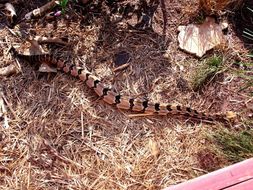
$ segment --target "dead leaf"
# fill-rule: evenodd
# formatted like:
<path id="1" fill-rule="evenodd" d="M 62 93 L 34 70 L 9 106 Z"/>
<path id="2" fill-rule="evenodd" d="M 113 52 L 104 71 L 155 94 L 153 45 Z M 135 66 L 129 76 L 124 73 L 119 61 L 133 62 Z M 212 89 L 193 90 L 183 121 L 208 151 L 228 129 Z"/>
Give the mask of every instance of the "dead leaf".
<path id="1" fill-rule="evenodd" d="M 6 3 L 5 6 L 6 10 L 8 10 L 9 11 L 11 16 L 17 16 L 16 13 L 14 6 L 10 3 Z"/>
<path id="2" fill-rule="evenodd" d="M 10 3 L 6 3 L 5 6 L 6 10 L 9 11 L 9 19 L 11 24 L 13 24 L 16 20 L 17 16 L 14 6 Z"/>
<path id="3" fill-rule="evenodd" d="M 220 44 L 224 41 L 224 36 L 222 32 L 222 30 L 226 28 L 228 24 L 224 23 L 219 25 L 220 24 L 215 23 L 214 19 L 210 17 L 207 17 L 204 23 L 200 25 L 192 24 L 191 24 L 187 26 L 179 26 L 178 30 L 180 31 L 179 36 L 178 34 L 179 47 L 187 52 L 194 54 L 199 57 L 201 57 L 209 50 Z"/>
<path id="4" fill-rule="evenodd" d="M 123 65 L 128 63 L 129 62 L 131 58 L 129 53 L 125 51 L 121 51 L 119 52 L 114 55 L 114 63 L 115 67 L 119 67 Z"/>
<path id="5" fill-rule="evenodd" d="M 91 1 L 89 0 L 81 0 L 81 3 L 84 5 L 89 3 Z"/>

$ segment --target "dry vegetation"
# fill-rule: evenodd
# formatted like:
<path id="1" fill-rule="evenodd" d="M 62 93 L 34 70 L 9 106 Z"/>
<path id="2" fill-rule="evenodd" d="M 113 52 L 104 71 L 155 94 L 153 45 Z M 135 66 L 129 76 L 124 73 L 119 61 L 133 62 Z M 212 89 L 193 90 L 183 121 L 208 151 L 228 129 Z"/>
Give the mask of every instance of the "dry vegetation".
<path id="1" fill-rule="evenodd" d="M 217 14 L 222 12 L 226 12 L 227 10 L 231 10 L 231 9 L 236 11 L 245 1 L 241 0 L 200 0 L 200 8 L 205 11 L 205 12 L 209 14 L 213 14 L 215 13 Z"/>
<path id="2" fill-rule="evenodd" d="M 14 63 L 22 72 L 9 77 L 1 77 L 1 86 L 8 102 L 7 111 L 10 126 L 7 130 L 0 126 L 0 189 L 160 189 L 195 177 L 229 164 L 229 160 L 213 151 L 207 152 L 210 142 L 206 135 L 224 127 L 222 123 L 211 124 L 197 123 L 187 121 L 183 118 L 169 117 L 128 117 L 132 113 L 120 111 L 98 100 L 95 94 L 78 80 L 59 72 L 55 74 L 40 73 L 26 63 L 14 59 L 7 51 L 11 45 L 18 46 L 20 51 L 24 52 L 28 45 L 23 38 L 19 38 L 11 33 L 6 24 L 2 10 L 0 22 L 0 68 Z M 127 95 L 146 96 L 155 101 L 180 103 L 191 106 L 199 110 L 214 113 L 222 111 L 235 111 L 241 116 L 232 127 L 248 129 L 252 126 L 252 87 L 241 89 L 245 82 L 244 77 L 237 76 L 234 71 L 239 67 L 234 67 L 233 63 L 245 63 L 251 60 L 246 57 L 248 50 L 233 29 L 233 22 L 230 23 L 227 39 L 227 45 L 210 52 L 203 60 L 215 54 L 223 57 L 223 68 L 219 76 L 205 84 L 199 91 L 193 91 L 191 85 L 192 76 L 202 61 L 179 50 L 177 42 L 177 27 L 184 24 L 188 24 L 199 8 L 198 1 L 173 0 L 169 1 L 163 0 L 157 8 L 154 15 L 153 25 L 154 31 L 144 31 L 130 30 L 126 23 L 134 23 L 133 19 L 125 19 L 120 23 L 113 24 L 107 22 L 108 17 L 95 8 L 92 12 L 82 11 L 82 7 L 69 5 L 64 15 L 51 22 L 42 18 L 26 23 L 22 22 L 11 31 L 22 32 L 32 38 L 36 35 L 43 36 L 65 37 L 73 45 L 69 47 L 60 47 L 60 51 L 71 61 L 86 67 L 118 90 Z M 129 52 L 131 57 L 130 66 L 125 70 L 117 73 L 113 73 L 113 59 L 115 52 L 125 51 Z M 46 1 L 21 1 L 15 4 L 20 22 L 25 13 L 43 5 Z"/>

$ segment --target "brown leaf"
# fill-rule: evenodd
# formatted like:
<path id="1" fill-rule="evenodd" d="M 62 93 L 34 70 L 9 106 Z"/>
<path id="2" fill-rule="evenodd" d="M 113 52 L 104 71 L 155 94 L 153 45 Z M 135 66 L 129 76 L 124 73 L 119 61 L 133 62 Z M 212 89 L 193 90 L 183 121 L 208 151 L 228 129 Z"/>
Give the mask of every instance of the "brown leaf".
<path id="1" fill-rule="evenodd" d="M 9 10 L 9 17 L 8 17 L 11 24 L 13 24 L 15 21 L 17 17 L 17 15 L 14 7 L 11 3 L 7 3 L 5 4 L 5 8 L 8 12 Z"/>
<path id="2" fill-rule="evenodd" d="M 17 16 L 16 13 L 14 6 L 10 3 L 6 3 L 5 5 L 6 11 L 7 9 L 10 13 L 11 17 L 16 16 Z"/>

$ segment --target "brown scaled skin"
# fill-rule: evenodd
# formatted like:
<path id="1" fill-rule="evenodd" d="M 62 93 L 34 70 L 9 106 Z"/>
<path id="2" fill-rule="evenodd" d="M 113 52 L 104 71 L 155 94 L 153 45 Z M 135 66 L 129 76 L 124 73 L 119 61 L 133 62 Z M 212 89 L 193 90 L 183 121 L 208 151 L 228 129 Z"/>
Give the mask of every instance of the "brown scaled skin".
<path id="1" fill-rule="evenodd" d="M 85 82 L 88 87 L 93 89 L 97 95 L 107 103 L 111 105 L 115 105 L 118 109 L 130 110 L 136 112 L 140 112 L 150 114 L 154 114 L 161 115 L 165 116 L 169 114 L 176 115 L 181 115 L 185 117 L 200 120 L 211 122 L 215 121 L 219 121 L 226 122 L 225 116 L 217 114 L 215 115 L 207 115 L 203 113 L 199 113 L 199 112 L 189 107 L 179 106 L 181 105 L 168 104 L 166 105 L 158 103 L 153 103 L 146 100 L 135 99 L 135 98 L 124 97 L 118 94 L 111 89 L 107 88 L 97 77 L 86 71 L 84 69 L 78 68 L 74 65 L 70 65 L 65 62 L 61 58 L 58 59 L 53 56 L 49 54 L 35 55 L 25 55 L 19 54 L 14 48 L 10 48 L 15 57 L 16 56 L 27 61 L 32 63 L 37 62 L 41 63 L 42 62 L 46 63 L 50 65 L 55 65 L 58 69 L 64 71 L 62 72 L 68 73 L 75 77 L 79 78 L 81 81 Z"/>

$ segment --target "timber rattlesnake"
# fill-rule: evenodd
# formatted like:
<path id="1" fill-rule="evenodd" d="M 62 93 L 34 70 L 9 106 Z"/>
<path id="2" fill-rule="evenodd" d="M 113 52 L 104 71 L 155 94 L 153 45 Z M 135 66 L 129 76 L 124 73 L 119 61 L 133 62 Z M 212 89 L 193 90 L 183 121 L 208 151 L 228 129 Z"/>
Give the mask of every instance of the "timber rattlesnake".
<path id="1" fill-rule="evenodd" d="M 24 55 L 17 52 L 15 48 L 12 47 L 10 50 L 14 56 L 27 61 L 31 63 L 31 62 L 42 63 L 46 63 L 49 65 L 56 66 L 60 70 L 66 73 L 68 73 L 84 82 L 88 87 L 93 89 L 95 92 L 102 100 L 111 105 L 115 105 L 118 109 L 130 110 L 134 112 L 138 112 L 148 114 L 166 115 L 170 114 L 175 115 L 181 115 L 188 118 L 193 119 L 202 120 L 208 122 L 219 121 L 224 122 L 228 121 L 225 114 L 218 114 L 212 115 L 203 113 L 193 109 L 189 107 L 179 105 L 169 104 L 152 103 L 145 99 L 144 100 L 133 98 L 125 97 L 115 92 L 111 89 L 107 87 L 95 76 L 81 68 L 79 68 L 73 64 L 67 64 L 66 61 L 51 54 L 29 55 Z"/>

